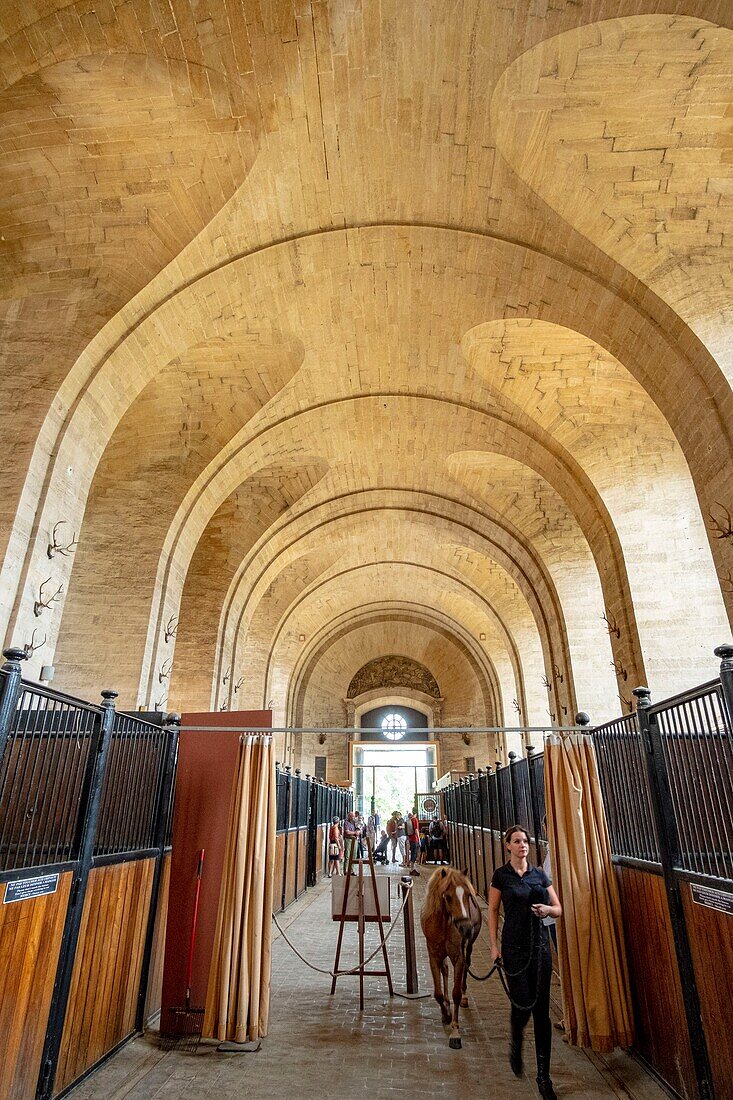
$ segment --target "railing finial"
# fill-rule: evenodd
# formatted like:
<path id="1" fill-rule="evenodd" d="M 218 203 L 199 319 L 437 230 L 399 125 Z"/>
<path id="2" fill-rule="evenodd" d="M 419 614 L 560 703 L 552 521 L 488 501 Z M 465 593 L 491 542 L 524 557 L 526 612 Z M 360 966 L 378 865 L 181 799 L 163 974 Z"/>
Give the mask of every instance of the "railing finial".
<path id="1" fill-rule="evenodd" d="M 648 687 L 640 686 L 633 690 L 633 694 L 637 700 L 637 709 L 648 709 L 651 705 L 651 692 Z"/>
<path id="2" fill-rule="evenodd" d="M 724 644 L 714 648 L 714 655 L 721 659 L 720 672 L 733 672 L 733 644 Z"/>
<path id="3" fill-rule="evenodd" d="M 2 651 L 7 662 L 3 666 L 3 671 L 16 671 L 20 669 L 20 661 L 27 659 L 28 655 L 24 648 L 17 647 L 10 647 Z"/>
<path id="4" fill-rule="evenodd" d="M 590 725 L 590 717 L 587 712 L 579 711 L 575 717 L 575 724 L 581 727 L 585 727 Z"/>

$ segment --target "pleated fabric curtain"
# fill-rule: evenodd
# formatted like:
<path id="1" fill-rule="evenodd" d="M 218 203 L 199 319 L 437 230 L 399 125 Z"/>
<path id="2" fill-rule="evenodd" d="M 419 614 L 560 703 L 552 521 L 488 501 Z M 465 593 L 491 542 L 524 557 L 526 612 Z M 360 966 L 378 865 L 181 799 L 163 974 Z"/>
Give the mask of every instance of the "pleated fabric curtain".
<path id="1" fill-rule="evenodd" d="M 227 843 L 206 1004 L 203 1033 L 206 1037 L 237 1042 L 254 1041 L 267 1035 L 270 990 L 271 928 L 276 822 L 275 770 L 272 737 L 268 735 L 243 734 L 241 741 L 237 773 L 233 791 Z"/>
<path id="2" fill-rule="evenodd" d="M 570 1044 L 606 1053 L 616 1046 L 629 1047 L 633 1039 L 633 1016 L 619 895 L 604 812 L 594 747 L 588 735 L 570 734 L 548 738 L 544 754 L 545 794 L 552 861 L 553 881 L 563 908 L 563 915 L 557 924 L 565 1029 Z"/>

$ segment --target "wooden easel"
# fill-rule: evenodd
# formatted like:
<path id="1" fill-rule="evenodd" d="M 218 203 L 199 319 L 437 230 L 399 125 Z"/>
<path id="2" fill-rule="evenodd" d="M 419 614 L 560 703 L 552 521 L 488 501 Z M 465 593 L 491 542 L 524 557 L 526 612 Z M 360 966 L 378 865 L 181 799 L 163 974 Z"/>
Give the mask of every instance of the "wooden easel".
<path id="1" fill-rule="evenodd" d="M 348 897 L 354 865 L 358 867 L 357 881 L 358 885 L 358 937 L 360 1010 L 364 1010 L 364 976 L 386 976 L 390 998 L 394 993 L 391 972 L 386 946 L 383 920 L 381 912 L 371 842 L 366 837 L 367 859 L 355 858 L 358 841 L 351 841 L 341 912 L 338 918 L 340 922 L 330 995 L 334 994 L 338 977 L 349 975 L 351 970 L 339 970 L 339 964 L 345 925 L 347 921 L 354 919 L 347 916 Z M 364 970 L 365 950 L 365 928 L 366 920 L 364 910 L 364 865 L 369 866 L 376 917 L 367 918 L 378 924 L 384 964 L 384 970 Z"/>

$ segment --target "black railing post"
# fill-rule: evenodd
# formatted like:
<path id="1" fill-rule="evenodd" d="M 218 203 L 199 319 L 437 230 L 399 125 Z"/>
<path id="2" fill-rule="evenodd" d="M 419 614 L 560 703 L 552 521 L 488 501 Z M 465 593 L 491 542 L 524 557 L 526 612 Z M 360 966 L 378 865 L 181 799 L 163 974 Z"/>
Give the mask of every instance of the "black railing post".
<path id="1" fill-rule="evenodd" d="M 527 769 L 530 809 L 532 821 L 532 828 L 534 833 L 535 851 L 535 861 L 538 866 L 542 866 L 543 862 L 540 846 L 540 834 L 542 830 L 542 823 L 539 819 L 539 801 L 535 787 L 532 764 L 535 757 L 535 750 L 533 745 L 526 745 L 527 759 Z"/>
<path id="2" fill-rule="evenodd" d="M 168 741 L 166 748 L 163 779 L 155 812 L 154 846 L 157 850 L 152 883 L 142 963 L 135 1024 L 136 1030 L 143 1032 L 147 1023 L 145 1009 L 148 991 L 149 973 L 154 943 L 155 928 L 168 826 L 177 760 L 181 715 L 171 712 L 167 717 Z"/>
<path id="3" fill-rule="evenodd" d="M 720 670 L 720 676 L 722 692 L 725 704 L 726 716 L 728 723 L 728 730 L 733 736 L 733 645 L 725 644 L 715 648 L 714 654 L 721 659 Z"/>
<path id="4" fill-rule="evenodd" d="M 281 911 L 285 911 L 286 905 L 289 835 L 291 803 L 292 782 L 292 778 L 290 765 L 286 765 L 284 769 L 286 779 L 285 786 L 285 828 L 283 844 L 283 864 L 281 898 Z"/>
<path id="5" fill-rule="evenodd" d="M 38 1100 L 48 1100 L 52 1097 L 67 1008 L 89 874 L 91 868 L 104 778 L 115 719 L 115 691 L 104 691 L 101 712 L 97 719 L 96 742 L 91 746 L 80 801 L 80 808 L 75 846 L 78 863 L 73 877 L 63 933 L 53 993 L 50 1007 L 37 1093 Z"/>
<path id="6" fill-rule="evenodd" d="M 307 827 L 308 831 L 307 844 L 307 875 L 306 884 L 311 887 L 315 886 L 317 882 L 317 787 L 312 776 L 306 775 L 308 786 L 308 818 Z"/>
<path id="7" fill-rule="evenodd" d="M 668 905 L 692 1057 L 701 1100 L 712 1100 L 714 1095 L 710 1065 L 701 1014 L 701 1010 L 679 882 L 674 870 L 679 860 L 679 843 L 673 802 L 664 758 L 662 740 L 656 715 L 651 711 L 650 690 L 640 686 L 632 692 L 637 699 L 637 717 L 644 747 L 652 809 L 658 840 L 659 852 Z"/>
<path id="8" fill-rule="evenodd" d="M 478 773 L 479 824 L 481 839 L 481 853 L 483 874 L 484 896 L 488 901 L 488 890 L 489 882 L 487 876 L 486 854 L 485 850 L 486 842 L 484 800 L 484 787 L 487 787 L 488 780 L 483 769 L 479 768 Z"/>
<path id="9" fill-rule="evenodd" d="M 505 833 L 509 825 L 505 820 L 504 805 L 504 800 L 502 797 L 500 786 L 500 774 L 504 766 L 501 761 L 497 760 L 495 764 L 497 807 L 499 825 L 500 841 L 500 852 L 504 855 L 503 838 Z"/>
<path id="10" fill-rule="evenodd" d="M 513 823 L 519 823 L 519 812 L 516 788 L 515 773 L 516 762 L 518 758 L 516 753 L 512 751 L 508 753 L 509 761 L 509 768 L 510 788 L 512 804 L 513 818 Z"/>
<path id="11" fill-rule="evenodd" d="M 300 812 L 302 793 L 302 783 L 300 769 L 295 768 L 295 779 L 295 861 L 294 884 L 294 896 L 296 900 L 299 895 L 298 883 L 299 877 L 300 853 Z"/>
<path id="12" fill-rule="evenodd" d="M 471 773 L 468 780 L 468 794 L 470 807 L 471 825 L 472 856 L 473 860 L 472 875 L 475 887 L 478 888 L 478 869 L 477 832 L 479 816 L 478 811 L 478 781 L 476 791 L 473 790 L 473 784 L 477 777 Z"/>
<path id="13" fill-rule="evenodd" d="M 19 700 L 22 693 L 22 670 L 20 662 L 28 657 L 22 648 L 12 647 L 2 651 L 6 660 L 1 670 L 4 675 L 0 676 L 0 761 L 2 761 L 6 742 L 14 721 Z"/>

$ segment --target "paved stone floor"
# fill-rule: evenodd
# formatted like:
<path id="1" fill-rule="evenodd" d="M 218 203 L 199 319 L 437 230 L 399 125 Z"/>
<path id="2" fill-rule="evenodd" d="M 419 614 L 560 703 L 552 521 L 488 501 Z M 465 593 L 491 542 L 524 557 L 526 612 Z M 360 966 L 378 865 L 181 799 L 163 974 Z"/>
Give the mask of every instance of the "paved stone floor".
<path id="1" fill-rule="evenodd" d="M 279 935 L 273 947 L 271 1030 L 258 1053 L 220 1055 L 212 1043 L 202 1042 L 196 1054 L 159 1051 L 154 1032 L 134 1040 L 69 1095 L 75 1100 L 176 1100 L 250 1098 L 273 1100 L 353 1100 L 357 1098 L 489 1096 L 498 1100 L 527 1100 L 538 1095 L 534 1082 L 534 1056 L 530 1025 L 526 1043 L 527 1078 L 515 1080 L 507 1064 L 508 1005 L 497 979 L 469 985 L 470 1007 L 462 1012 L 463 1050 L 451 1050 L 434 1000 L 410 1001 L 388 997 L 385 979 L 367 978 L 365 1012 L 359 1013 L 357 978 L 341 978 L 334 997 L 329 996 L 330 979 L 305 967 Z M 553 1078 L 559 1096 L 588 1100 L 663 1100 L 664 1094 L 632 1059 L 620 1052 L 603 1059 L 569 1048 L 554 1031 Z M 330 885 L 327 881 L 309 892 L 278 919 L 300 951 L 317 965 L 327 968 L 333 965 L 337 927 L 330 919 Z M 430 868 L 424 868 L 415 890 L 420 992 L 432 989 L 418 913 Z M 396 989 L 404 989 L 403 930 L 398 925 L 388 945 Z M 488 969 L 488 939 L 482 930 L 473 959 L 477 972 Z M 356 930 L 350 925 L 345 933 L 346 958 L 356 962 Z M 392 892 L 396 898 L 399 875 L 394 868 Z M 369 929 L 370 943 L 376 944 L 376 931 Z"/>

